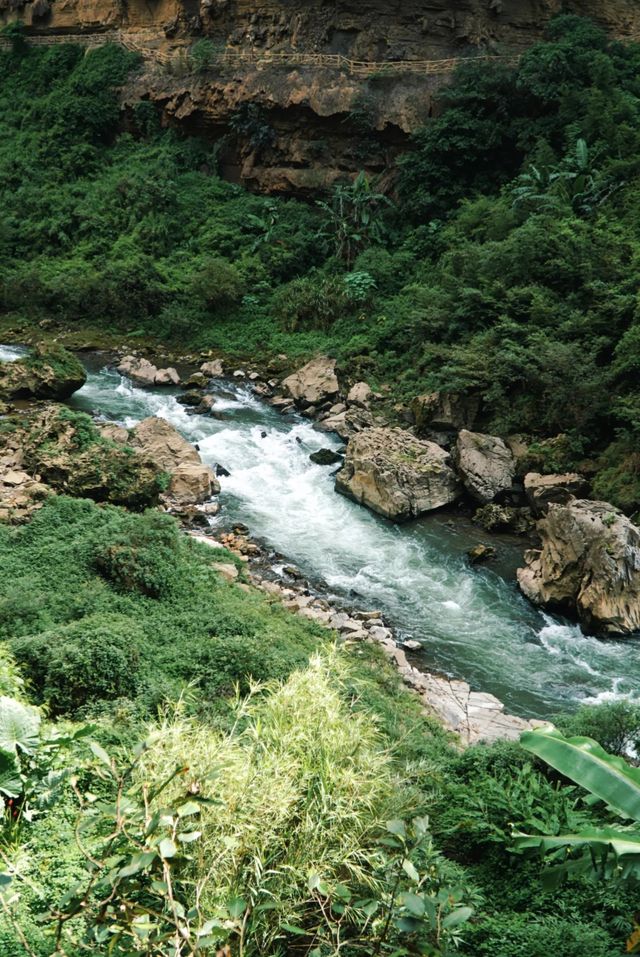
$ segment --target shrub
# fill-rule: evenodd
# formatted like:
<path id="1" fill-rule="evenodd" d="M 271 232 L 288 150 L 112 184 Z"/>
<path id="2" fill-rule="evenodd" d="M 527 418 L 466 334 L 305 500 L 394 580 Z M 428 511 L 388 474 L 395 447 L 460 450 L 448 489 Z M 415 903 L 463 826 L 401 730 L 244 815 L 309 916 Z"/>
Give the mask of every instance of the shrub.
<path id="1" fill-rule="evenodd" d="M 566 736 L 578 736 L 589 737 L 597 741 L 606 751 L 622 756 L 628 755 L 629 751 L 640 752 L 640 706 L 632 702 L 622 700 L 589 706 L 585 705 L 581 706 L 576 713 L 559 715 L 554 718 L 554 722 Z"/>
<path id="2" fill-rule="evenodd" d="M 41 700 L 46 701 L 54 714 L 73 714 L 86 705 L 99 700 L 109 700 L 135 695 L 137 688 L 137 672 L 139 664 L 139 651 L 142 635 L 129 619 L 115 615 L 94 615 L 69 625 L 59 627 L 37 635 L 14 639 L 11 643 L 11 648 L 19 664 L 24 668 Z"/>
<path id="3" fill-rule="evenodd" d="M 171 517 L 151 511 L 146 513 L 137 522 L 124 520 L 122 527 L 113 537 L 109 536 L 97 548 L 94 557 L 95 565 L 100 574 L 117 588 L 126 592 L 135 592 L 155 599 L 170 591 L 176 576 L 176 567 L 180 561 L 180 542 L 178 526 Z"/>
<path id="4" fill-rule="evenodd" d="M 212 258 L 207 260 L 201 269 L 194 277 L 192 285 L 193 294 L 199 299 L 203 301 L 210 310 L 232 306 L 240 302 L 245 291 L 244 283 L 240 274 L 234 266 L 222 258 Z"/>
<path id="5" fill-rule="evenodd" d="M 312 273 L 305 277 L 294 280 L 279 290 L 273 298 L 272 309 L 286 331 L 291 332 L 302 330 L 327 330 L 349 310 L 348 290 L 342 278 L 338 276 L 327 277 L 319 273 Z"/>

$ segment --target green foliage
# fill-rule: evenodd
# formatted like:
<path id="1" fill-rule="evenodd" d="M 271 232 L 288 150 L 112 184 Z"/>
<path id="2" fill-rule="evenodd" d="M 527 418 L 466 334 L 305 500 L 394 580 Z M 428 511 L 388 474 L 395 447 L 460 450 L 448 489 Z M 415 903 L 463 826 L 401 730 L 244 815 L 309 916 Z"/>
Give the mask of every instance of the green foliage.
<path id="1" fill-rule="evenodd" d="M 614 701 L 595 706 L 582 706 L 573 714 L 556 716 L 553 723 L 567 736 L 579 736 L 593 738 L 604 750 L 619 756 L 628 755 L 631 750 L 640 751 L 640 706 L 628 701 Z"/>
<path id="2" fill-rule="evenodd" d="M 604 826 L 579 829 L 572 833 L 555 834 L 542 837 L 516 833 L 515 847 L 522 851 L 551 852 L 556 866 L 548 870 L 547 877 L 555 882 L 571 873 L 593 873 L 599 877 L 619 876 L 637 881 L 639 875 L 640 847 L 640 771 L 618 756 L 609 755 L 596 741 L 586 737 L 566 738 L 550 724 L 521 736 L 522 746 L 545 761 L 566 777 L 583 787 L 596 800 L 603 801 L 614 820 L 612 826 L 607 819 Z"/>
<path id="3" fill-rule="evenodd" d="M 325 233 L 331 239 L 337 257 L 345 261 L 347 266 L 351 266 L 358 254 L 369 246 L 382 241 L 384 234 L 382 215 L 385 206 L 391 206 L 390 200 L 382 193 L 375 191 L 375 184 L 371 182 L 364 172 L 360 172 L 353 182 L 347 185 L 338 183 L 335 187 L 330 201 L 318 201 L 318 205 L 323 212 L 325 223 Z"/>

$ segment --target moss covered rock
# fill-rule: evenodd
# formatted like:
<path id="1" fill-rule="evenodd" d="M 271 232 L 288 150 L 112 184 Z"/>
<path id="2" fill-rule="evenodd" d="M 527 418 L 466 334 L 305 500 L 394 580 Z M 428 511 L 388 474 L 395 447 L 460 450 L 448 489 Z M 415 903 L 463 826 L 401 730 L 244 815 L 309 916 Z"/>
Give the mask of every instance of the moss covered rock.
<path id="1" fill-rule="evenodd" d="M 74 355 L 58 345 L 37 345 L 31 354 L 19 360 L 0 363 L 0 398 L 10 399 L 31 398 L 62 400 L 66 399 L 83 386 L 86 380 L 86 373 L 82 365 Z"/>

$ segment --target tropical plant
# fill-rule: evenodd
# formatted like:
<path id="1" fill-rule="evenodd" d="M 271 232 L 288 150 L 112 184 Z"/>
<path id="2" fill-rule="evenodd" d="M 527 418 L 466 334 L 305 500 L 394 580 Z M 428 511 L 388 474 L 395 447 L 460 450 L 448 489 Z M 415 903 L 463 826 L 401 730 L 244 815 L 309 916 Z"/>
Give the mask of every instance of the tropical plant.
<path id="1" fill-rule="evenodd" d="M 590 803 L 604 802 L 608 814 L 616 819 L 614 824 L 583 829 L 579 832 L 545 836 L 515 833 L 514 846 L 516 850 L 526 852 L 534 851 L 550 856 L 552 865 L 546 872 L 547 883 L 553 886 L 567 875 L 588 874 L 600 879 L 620 878 L 626 880 L 640 878 L 640 769 L 631 766 L 623 758 L 608 754 L 598 743 L 587 737 L 566 738 L 550 724 L 520 736 L 522 746 L 590 793 Z M 640 952 L 640 931 L 630 943 L 629 952 Z"/>
<path id="2" fill-rule="evenodd" d="M 383 208 L 392 206 L 391 200 L 385 195 L 375 190 L 374 185 L 364 171 L 361 171 L 351 184 L 337 184 L 329 201 L 318 201 L 318 205 L 325 215 L 325 234 L 331 237 L 336 253 L 350 267 L 359 253 L 369 245 L 381 241 L 384 235 L 384 227 L 382 219 Z"/>

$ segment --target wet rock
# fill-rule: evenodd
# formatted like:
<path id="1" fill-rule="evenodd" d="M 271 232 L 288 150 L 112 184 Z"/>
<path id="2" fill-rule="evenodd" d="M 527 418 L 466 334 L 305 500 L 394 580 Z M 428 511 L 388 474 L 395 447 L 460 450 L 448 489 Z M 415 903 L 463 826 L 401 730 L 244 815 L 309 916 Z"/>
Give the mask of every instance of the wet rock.
<path id="1" fill-rule="evenodd" d="M 140 385 L 150 387 L 156 385 L 180 385 L 180 378 L 176 370 L 172 367 L 164 369 L 160 369 L 155 365 L 145 358 L 131 355 L 127 355 L 121 359 L 117 367 L 118 372 Z"/>
<path id="2" fill-rule="evenodd" d="M 208 381 L 207 377 L 200 372 L 197 372 L 190 375 L 183 383 L 184 386 L 188 388 L 203 389 L 206 387 Z"/>
<path id="3" fill-rule="evenodd" d="M 172 367 L 158 370 L 155 379 L 155 385 L 160 386 L 176 386 L 180 384 L 181 379 L 176 369 Z"/>
<path id="4" fill-rule="evenodd" d="M 347 403 L 350 405 L 354 405 L 367 408 L 373 392 L 367 382 L 358 382 L 352 386 L 347 395 Z"/>
<path id="5" fill-rule="evenodd" d="M 202 405 L 203 401 L 203 397 L 202 393 L 195 391 L 190 391 L 182 395 L 177 396 L 176 401 L 180 404 L 187 407 L 198 407 Z"/>
<path id="6" fill-rule="evenodd" d="M 501 439 L 495 436 L 472 432 L 463 429 L 459 434 L 454 453 L 454 460 L 467 492 L 480 503 L 485 504 L 493 501 L 498 494 L 511 489 L 515 472 L 515 461 L 512 453 Z"/>
<path id="7" fill-rule="evenodd" d="M 411 402 L 411 410 L 417 433 L 421 435 L 430 430 L 457 431 L 463 429 L 472 429 L 480 409 L 480 396 L 473 394 L 469 394 L 449 392 L 434 392 L 429 394 L 418 396 Z"/>
<path id="8" fill-rule="evenodd" d="M 166 420 L 156 417 L 150 417 L 142 421 L 132 430 L 131 445 L 140 450 L 171 476 L 167 492 L 167 497 L 183 504 L 203 502 L 220 491 L 220 486 L 211 469 L 203 464 L 197 451 Z"/>
<path id="9" fill-rule="evenodd" d="M 524 487 L 526 496 L 532 508 L 537 515 L 542 515 L 546 513 L 550 504 L 566 504 L 574 498 L 584 497 L 588 490 L 588 482 L 578 473 L 553 474 L 545 475 L 531 471 L 524 477 Z"/>
<path id="10" fill-rule="evenodd" d="M 283 572 L 290 577 L 299 580 L 303 578 L 303 576 L 299 569 L 292 565 L 285 565 L 283 568 Z"/>
<path id="11" fill-rule="evenodd" d="M 467 551 L 467 555 L 471 564 L 479 564 L 494 559 L 497 553 L 495 547 L 479 543 L 468 550 Z"/>
<path id="12" fill-rule="evenodd" d="M 494 532 L 499 531 L 522 535 L 530 534 L 536 524 L 531 509 L 490 503 L 476 510 L 473 516 L 473 522 L 488 531 Z"/>
<path id="13" fill-rule="evenodd" d="M 220 377 L 224 375 L 224 365 L 221 359 L 217 359 L 208 361 L 201 364 L 200 369 L 201 373 L 209 378 Z"/>
<path id="14" fill-rule="evenodd" d="M 319 356 L 282 381 L 282 387 L 298 405 L 305 406 L 321 403 L 338 394 L 339 386 L 335 371 L 336 361 L 326 356 Z"/>
<path id="15" fill-rule="evenodd" d="M 326 466 L 338 463 L 342 461 L 342 456 L 333 450 L 331 449 L 324 448 L 310 454 L 309 458 L 311 462 L 321 465 Z"/>
<path id="16" fill-rule="evenodd" d="M 418 651 L 422 650 L 422 643 L 414 639 L 408 639 L 402 642 L 404 648 L 410 651 Z"/>
<path id="17" fill-rule="evenodd" d="M 536 524 L 543 547 L 539 550 L 530 550 L 525 553 L 526 566 L 518 570 L 518 582 L 524 594 L 536 604 L 575 614 L 587 632 L 602 635 L 627 635 L 640 630 L 640 530 L 621 512 L 607 503 L 576 499 L 564 505 L 550 503 L 546 516 Z"/>
<path id="18" fill-rule="evenodd" d="M 435 444 L 419 440 L 409 432 L 396 428 L 375 428 L 365 430 L 352 438 L 348 445 L 344 465 L 336 477 L 336 489 L 388 518 L 398 521 L 414 517 L 455 501 L 461 490 L 448 453 Z"/>
<path id="19" fill-rule="evenodd" d="M 7 399 L 51 399 L 61 401 L 67 399 L 84 385 L 86 378 L 86 373 L 82 365 L 74 355 L 57 345 L 36 345 L 31 353 L 23 358 L 9 362 L 0 362 L 0 398 Z"/>

